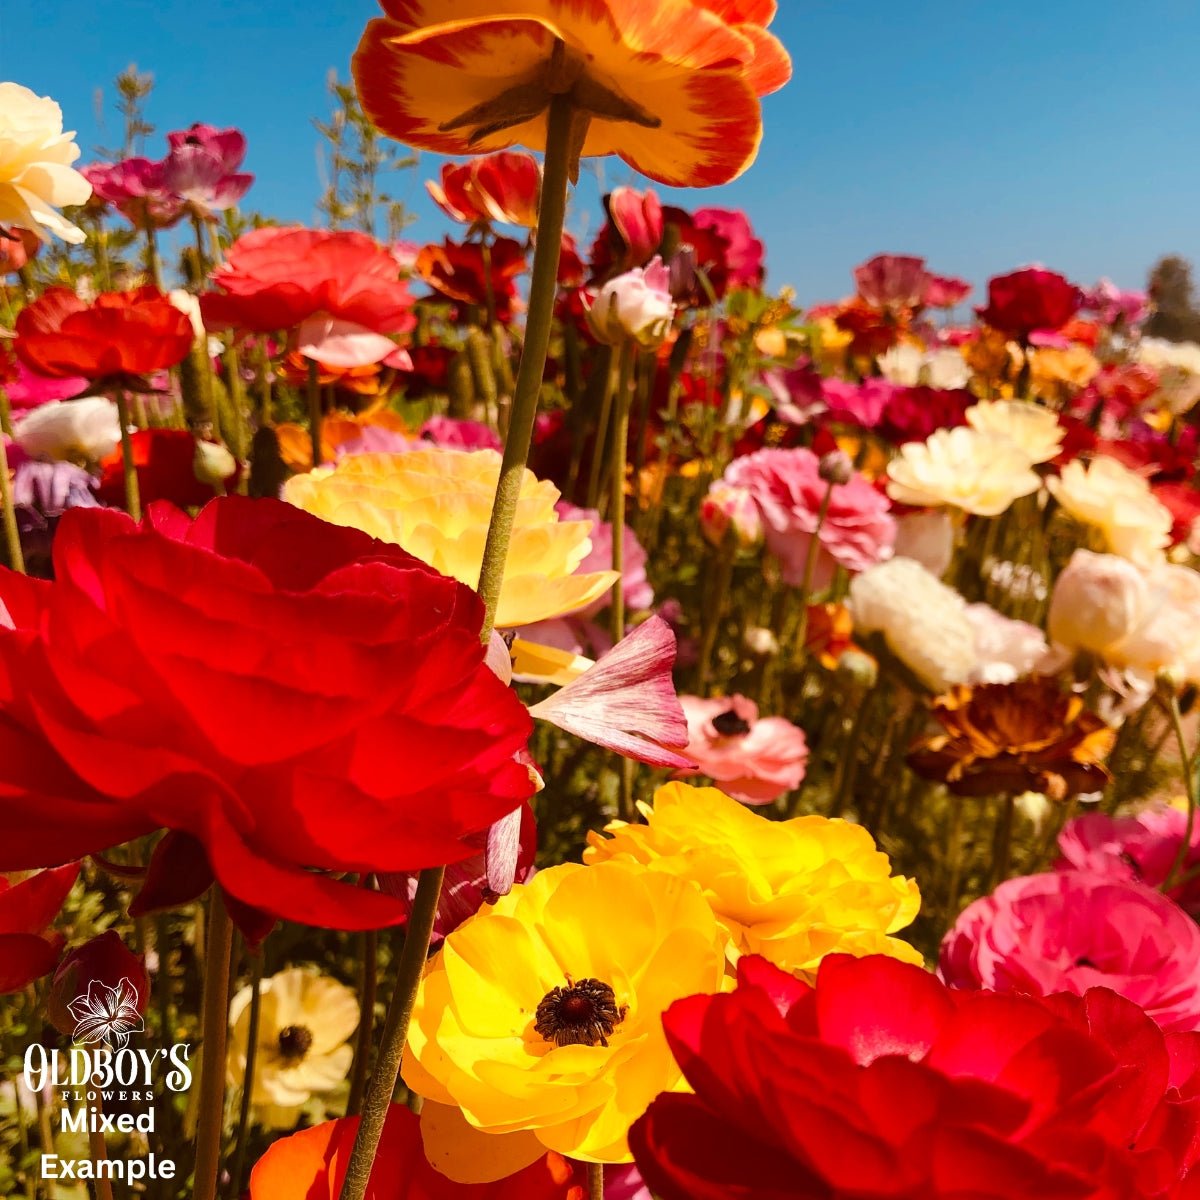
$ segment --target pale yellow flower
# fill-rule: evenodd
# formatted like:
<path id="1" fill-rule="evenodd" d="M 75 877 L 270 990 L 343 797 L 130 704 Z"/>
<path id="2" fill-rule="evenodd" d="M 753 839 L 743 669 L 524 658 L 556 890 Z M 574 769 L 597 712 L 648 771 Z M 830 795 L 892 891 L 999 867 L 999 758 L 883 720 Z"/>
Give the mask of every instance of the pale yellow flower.
<path id="1" fill-rule="evenodd" d="M 434 448 L 405 453 L 352 455 L 331 466 L 293 477 L 285 486 L 284 499 L 332 523 L 360 529 L 384 541 L 395 543 L 438 570 L 473 588 L 477 586 L 501 459 L 492 449 L 471 452 Z M 589 604 L 610 589 L 618 576 L 613 572 L 575 573 L 591 548 L 589 521 L 560 520 L 556 507 L 558 489 L 525 470 L 495 624 L 508 629 L 566 614 Z"/>
<path id="2" fill-rule="evenodd" d="M 1160 383 L 1159 398 L 1173 414 L 1180 415 L 1186 413 L 1200 400 L 1200 346 L 1193 342 L 1173 342 L 1158 338 L 1142 338 L 1134 353 L 1136 361 L 1154 369 L 1159 375 Z"/>
<path id="3" fill-rule="evenodd" d="M 967 427 L 936 430 L 927 441 L 904 444 L 887 469 L 889 478 L 888 493 L 892 499 L 917 507 L 950 506 L 981 516 L 999 516 L 1018 498 L 1037 491 L 1041 483 L 1028 453 L 1008 437 Z"/>
<path id="4" fill-rule="evenodd" d="M 1143 565 L 1149 565 L 1162 560 L 1169 541 L 1173 520 L 1170 511 L 1154 497 L 1147 481 L 1113 458 L 1097 455 L 1088 465 L 1076 459 L 1064 467 L 1059 478 L 1047 481 L 1051 492 L 1064 509 L 1078 521 L 1097 529 L 1111 552 Z"/>
<path id="5" fill-rule="evenodd" d="M 66 205 L 78 205 L 87 201 L 93 191 L 89 182 L 70 166 L 81 154 L 72 132 L 64 132 L 60 105 L 14 82 L 0 83 L 0 227 L 11 226 L 30 230 L 49 242 L 48 231 L 73 244 L 84 242 L 84 232 L 63 218 L 56 209 Z"/>
<path id="6" fill-rule="evenodd" d="M 1006 437 L 1023 451 L 1032 463 L 1047 463 L 1057 456 L 1066 433 L 1054 412 L 1036 404 L 1013 400 L 989 401 L 984 400 L 969 408 L 965 415 L 970 426 L 978 431 Z"/>
<path id="7" fill-rule="evenodd" d="M 296 1122 L 304 1105 L 316 1094 L 331 1092 L 347 1078 L 354 1052 L 348 1041 L 359 1023 L 359 1006 L 355 991 L 309 968 L 291 967 L 260 982 L 261 1001 L 251 1100 L 260 1123 L 273 1128 L 288 1128 Z M 227 1077 L 230 1084 L 240 1085 L 245 1079 L 249 1042 L 251 986 L 244 987 L 234 996 L 229 1010 L 230 1036 L 227 1058 Z"/>

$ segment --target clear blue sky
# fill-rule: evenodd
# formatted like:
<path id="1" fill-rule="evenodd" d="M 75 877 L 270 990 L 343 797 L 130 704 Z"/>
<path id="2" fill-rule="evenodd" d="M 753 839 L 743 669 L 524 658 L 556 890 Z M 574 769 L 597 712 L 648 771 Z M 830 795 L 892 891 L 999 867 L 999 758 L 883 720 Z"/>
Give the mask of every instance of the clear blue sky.
<path id="1" fill-rule="evenodd" d="M 1200 6 L 1193 0 L 1146 0 L 1138 6 L 1112 0 L 783 0 L 775 27 L 796 61 L 792 85 L 766 102 L 766 137 L 759 161 L 743 179 L 723 190 L 681 193 L 682 204 L 744 206 L 768 246 L 771 283 L 792 283 L 807 302 L 845 294 L 853 264 L 882 250 L 925 254 L 933 268 L 976 280 L 1025 262 L 1042 261 L 1086 283 L 1106 273 L 1125 286 L 1139 285 L 1153 259 L 1170 251 L 1200 261 L 1200 110 L 1194 77 L 1200 44 Z M 101 130 L 94 93 L 132 61 L 156 77 L 149 117 L 160 129 L 147 152 L 162 154 L 161 133 L 197 120 L 243 127 L 249 138 L 248 166 L 259 178 L 245 205 L 287 220 L 313 220 L 319 139 L 310 122 L 329 111 L 324 82 L 331 67 L 345 74 L 361 28 L 377 10 L 371 0 L 39 0 L 4 4 L 0 17 L 0 75 L 58 99 L 85 149 L 118 141 L 119 126 L 111 106 Z M 421 218 L 413 236 L 432 240 L 444 230 L 415 177 L 403 184 Z M 617 159 L 603 160 L 606 183 L 625 182 L 629 173 Z M 597 221 L 586 191 L 574 219 Z M 425 158 L 420 177 L 436 173 L 436 160 Z"/>

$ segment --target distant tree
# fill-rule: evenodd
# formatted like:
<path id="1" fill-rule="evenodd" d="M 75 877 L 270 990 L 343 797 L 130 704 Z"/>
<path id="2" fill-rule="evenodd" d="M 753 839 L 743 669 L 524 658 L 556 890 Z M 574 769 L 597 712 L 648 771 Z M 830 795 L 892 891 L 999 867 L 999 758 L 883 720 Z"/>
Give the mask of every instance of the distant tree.
<path id="1" fill-rule="evenodd" d="M 1191 264 L 1180 256 L 1172 255 L 1159 259 L 1150 274 L 1147 288 L 1155 308 L 1144 329 L 1147 335 L 1174 341 L 1200 341 L 1200 311 L 1196 306 Z"/>

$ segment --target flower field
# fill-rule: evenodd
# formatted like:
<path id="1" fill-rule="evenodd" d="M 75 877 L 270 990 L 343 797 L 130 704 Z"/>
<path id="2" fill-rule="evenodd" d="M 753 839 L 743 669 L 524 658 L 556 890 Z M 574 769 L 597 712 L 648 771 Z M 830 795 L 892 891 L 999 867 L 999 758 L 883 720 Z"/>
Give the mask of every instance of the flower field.
<path id="1" fill-rule="evenodd" d="M 814 305 L 768 280 L 769 254 L 747 214 L 703 193 L 752 170 L 763 132 L 762 105 L 792 74 L 770 0 L 380 0 L 324 126 L 336 170 L 312 228 L 254 211 L 254 147 L 240 130 L 198 123 L 151 137 L 148 82 L 122 75 L 125 150 L 87 163 L 58 103 L 14 81 L 0 88 L 0 1197 L 57 1200 L 1200 1200 L 1200 344 L 1161 335 L 1162 296 L 1020 265 L 977 288 L 916 256 L 886 252 L 847 269 L 846 297 Z M 414 171 L 455 233 L 429 241 L 380 181 Z M 637 180 L 606 190 L 583 237 L 581 169 L 615 155 Z"/>

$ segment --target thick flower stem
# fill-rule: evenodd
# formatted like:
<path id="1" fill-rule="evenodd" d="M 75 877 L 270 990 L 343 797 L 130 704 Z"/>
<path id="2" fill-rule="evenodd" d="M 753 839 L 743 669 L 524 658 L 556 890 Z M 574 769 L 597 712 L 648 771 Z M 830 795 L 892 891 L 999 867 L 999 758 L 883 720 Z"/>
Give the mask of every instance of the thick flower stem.
<path id="1" fill-rule="evenodd" d="M 614 645 L 624 637 L 625 627 L 623 584 L 623 559 L 625 520 L 625 489 L 631 401 L 632 372 L 635 359 L 634 345 L 628 338 L 621 347 L 613 419 L 613 436 L 610 451 L 610 517 L 612 533 L 612 569 L 619 575 L 613 586 L 611 606 L 611 629 Z"/>
<path id="2" fill-rule="evenodd" d="M 364 1200 L 377 1149 L 399 1074 L 402 1056 L 417 993 L 425 965 L 445 869 L 438 867 L 423 870 L 420 874 L 400 957 L 396 981 L 385 1019 L 378 1053 L 363 1106 L 362 1115 L 339 1200 Z"/>
<path id="3" fill-rule="evenodd" d="M 193 1194 L 193 1200 L 215 1200 L 220 1162 L 224 1112 L 230 966 L 232 953 L 232 926 L 219 886 L 211 891 L 210 910 L 205 951 L 206 967 L 203 996 L 202 1057 L 199 1085 L 197 1141 Z"/>
<path id="4" fill-rule="evenodd" d="M 611 347 L 606 349 L 601 359 L 605 382 L 599 415 L 596 425 L 585 503 L 586 508 L 594 509 L 598 507 L 602 467 L 609 430 L 617 376 L 617 367 Z"/>
<path id="5" fill-rule="evenodd" d="M 363 935 L 362 950 L 362 972 L 359 989 L 360 1003 L 360 1019 L 356 1042 L 350 1089 L 346 1112 L 347 1116 L 357 1115 L 361 1108 L 367 1077 L 374 1027 L 374 1013 L 377 989 L 377 968 L 378 936 L 376 930 L 366 930 Z"/>
<path id="6" fill-rule="evenodd" d="M 603 1200 L 604 1194 L 604 1167 L 602 1163 L 592 1163 L 587 1165 L 588 1183 L 588 1200 Z"/>
<path id="7" fill-rule="evenodd" d="M 5 542 L 9 568 L 24 574 L 25 568 L 13 500 L 6 446 L 4 439 L 0 436 L 0 503 L 3 509 L 3 519 Z M 4 407 L 7 411 L 7 400 L 3 400 Z"/>
<path id="8" fill-rule="evenodd" d="M 1011 866 L 1012 837 L 1015 813 L 1015 798 L 1012 794 L 1001 797 L 1001 806 L 997 818 L 994 847 L 994 869 L 992 885 L 993 889 L 1009 877 Z"/>
<path id="9" fill-rule="evenodd" d="M 733 530 L 729 528 L 716 551 L 711 593 L 705 610 L 698 665 L 698 691 L 701 696 L 707 696 L 712 672 L 713 658 L 732 580 L 737 547 L 737 540 Z"/>
<path id="10" fill-rule="evenodd" d="M 513 400 L 510 423 L 482 563 L 478 590 L 486 605 L 482 639 L 486 645 L 493 630 L 522 480 L 530 448 L 553 321 L 559 263 L 572 154 L 572 106 L 569 98 L 560 95 L 552 100 L 549 111 L 544 174 L 523 350 Z"/>
<path id="11" fill-rule="evenodd" d="M 313 466 L 318 468 L 322 463 L 322 414 L 318 372 L 318 366 L 315 360 L 309 358 L 307 374 L 306 395 L 310 428 L 311 450 Z"/>
<path id="12" fill-rule="evenodd" d="M 247 1037 L 246 1061 L 242 1083 L 242 1088 L 231 1178 L 232 1182 L 231 1197 L 241 1196 L 247 1145 L 246 1138 L 255 1079 L 258 1034 L 260 1025 L 262 1000 L 261 988 L 264 965 L 264 953 L 260 950 L 251 954 L 251 991 Z"/>
<path id="13" fill-rule="evenodd" d="M 816 524 L 810 539 L 806 559 L 800 601 L 800 611 L 799 624 L 795 641 L 796 650 L 803 655 L 807 642 L 808 611 L 812 596 L 816 570 L 821 547 L 820 534 L 829 510 L 835 484 L 829 481 L 819 508 Z"/>
<path id="14" fill-rule="evenodd" d="M 126 510 L 135 521 L 140 521 L 142 516 L 139 486 L 130 433 L 130 422 L 127 397 L 123 389 L 117 389 L 115 397 L 118 413 L 126 505 Z"/>
<path id="15" fill-rule="evenodd" d="M 1196 820 L 1198 801 L 1195 766 L 1187 746 L 1177 694 L 1172 690 L 1167 701 L 1168 711 L 1178 747 L 1184 778 L 1185 793 L 1187 802 L 1187 815 L 1183 837 L 1171 867 L 1162 885 L 1162 892 L 1168 893 L 1176 883 L 1189 854 Z"/>
<path id="16" fill-rule="evenodd" d="M 90 1105 L 91 1116 L 88 1135 L 89 1141 L 89 1156 L 92 1162 L 98 1164 L 107 1161 L 108 1156 L 104 1134 L 99 1127 L 103 1114 L 102 1089 L 97 1086 L 94 1092 L 95 1098 Z M 98 1171 L 98 1176 L 95 1182 L 97 1200 L 113 1200 L 113 1191 L 111 1182 Z"/>

